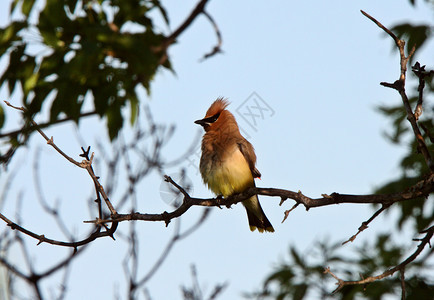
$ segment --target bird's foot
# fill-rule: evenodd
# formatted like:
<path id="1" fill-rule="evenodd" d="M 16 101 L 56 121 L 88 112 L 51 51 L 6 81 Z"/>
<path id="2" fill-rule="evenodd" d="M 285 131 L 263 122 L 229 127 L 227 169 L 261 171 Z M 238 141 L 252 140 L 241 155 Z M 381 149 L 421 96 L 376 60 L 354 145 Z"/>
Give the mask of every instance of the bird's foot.
<path id="1" fill-rule="evenodd" d="M 223 200 L 223 196 L 222 195 L 218 195 L 216 198 L 217 207 L 221 209 L 222 209 L 221 204 Z"/>

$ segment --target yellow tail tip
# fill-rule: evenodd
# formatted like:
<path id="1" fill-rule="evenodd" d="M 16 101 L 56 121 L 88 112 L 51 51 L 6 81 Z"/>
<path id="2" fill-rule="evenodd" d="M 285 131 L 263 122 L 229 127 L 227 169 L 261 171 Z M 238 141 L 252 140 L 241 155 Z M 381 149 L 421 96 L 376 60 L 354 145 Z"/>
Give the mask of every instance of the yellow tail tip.
<path id="1" fill-rule="evenodd" d="M 257 229 L 260 233 L 264 233 L 264 231 L 267 232 L 275 232 L 274 228 L 272 226 L 264 228 L 258 228 L 260 227 L 250 225 L 250 229 L 252 232 L 256 230 Z"/>

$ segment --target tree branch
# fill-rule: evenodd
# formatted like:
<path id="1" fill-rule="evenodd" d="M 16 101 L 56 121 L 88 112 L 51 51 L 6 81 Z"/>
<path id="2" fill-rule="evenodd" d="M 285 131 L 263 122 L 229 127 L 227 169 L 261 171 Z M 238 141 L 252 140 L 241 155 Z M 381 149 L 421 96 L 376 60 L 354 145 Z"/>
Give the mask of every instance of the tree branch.
<path id="1" fill-rule="evenodd" d="M 425 237 L 421 239 L 421 241 L 414 253 L 412 254 L 399 264 L 392 268 L 385 271 L 379 275 L 375 276 L 371 276 L 358 281 L 346 281 L 341 279 L 337 276 L 331 272 L 330 268 L 325 269 L 324 273 L 329 274 L 335 278 L 338 282 L 337 283 L 338 287 L 336 289 L 333 293 L 337 292 L 342 288 L 347 285 L 360 285 L 370 283 L 383 278 L 393 275 L 396 271 L 401 271 L 401 279 L 402 281 L 404 271 L 406 266 L 417 258 L 420 253 L 422 252 L 426 245 L 430 245 L 430 241 L 434 234 L 434 226 L 431 227 L 421 232 L 422 233 L 426 233 Z M 401 288 L 403 288 L 403 293 L 405 296 L 405 286 Z"/>
<path id="2" fill-rule="evenodd" d="M 434 174 L 431 174 L 428 178 L 424 179 L 402 192 L 390 194 L 353 195 L 334 193 L 330 195 L 325 195 L 321 198 L 311 198 L 304 195 L 300 192 L 295 192 L 288 190 L 272 188 L 266 188 L 252 187 L 248 189 L 243 193 L 235 194 L 226 198 L 214 198 L 204 199 L 191 197 L 184 189 L 177 184 L 168 176 L 165 177 L 167 181 L 173 184 L 184 196 L 183 202 L 178 208 L 171 212 L 166 211 L 160 214 L 146 214 L 137 212 L 126 214 L 118 214 L 112 217 L 112 219 L 101 220 L 85 221 L 87 223 L 94 223 L 99 224 L 111 222 L 117 222 L 137 220 L 146 221 L 164 221 L 168 225 L 172 219 L 179 217 L 189 210 L 192 206 L 204 206 L 208 207 L 217 206 L 224 206 L 229 207 L 234 204 L 244 201 L 254 195 L 260 195 L 274 197 L 280 197 L 284 202 L 288 199 L 293 199 L 298 204 L 302 204 L 308 210 L 312 208 L 344 203 L 365 204 L 370 204 L 375 203 L 382 204 L 387 207 L 396 202 L 405 201 L 427 196 L 434 191 Z"/>
<path id="3" fill-rule="evenodd" d="M 4 133 L 0 133 L 0 138 L 11 137 L 15 136 L 19 134 L 24 134 L 32 132 L 38 130 L 36 129 L 41 129 L 54 125 L 74 120 L 70 117 L 66 117 L 64 118 L 55 120 L 55 121 L 43 123 L 41 125 L 40 123 L 35 126 L 23 126 L 22 128 L 8 132 Z M 80 118 L 97 115 L 97 111 L 91 111 L 89 112 L 83 113 L 79 115 L 79 119 Z"/>
<path id="4" fill-rule="evenodd" d="M 48 238 L 43 234 L 37 234 L 29 230 L 10 220 L 0 212 L 0 217 L 12 230 L 16 230 L 24 234 L 37 240 L 38 241 L 37 245 L 42 243 L 46 243 L 59 246 L 75 248 L 82 246 L 102 237 L 108 236 L 112 237 L 117 228 L 118 224 L 117 222 L 113 222 L 110 228 L 106 231 L 101 232 L 101 227 L 99 226 L 86 238 L 78 241 L 68 242 L 56 240 Z"/>
<path id="5" fill-rule="evenodd" d="M 434 171 L 434 164 L 433 160 L 418 126 L 417 121 L 419 115 L 415 116 L 410 105 L 409 100 L 406 94 L 405 89 L 405 85 L 407 66 L 409 60 L 415 51 L 415 45 L 409 52 L 408 56 L 405 55 L 405 41 L 400 39 L 388 29 L 378 21 L 374 18 L 362 10 L 361 11 L 363 15 L 364 15 L 372 21 L 383 30 L 392 37 L 399 51 L 400 57 L 400 77 L 393 84 L 385 82 L 381 82 L 380 84 L 386 87 L 392 88 L 398 91 L 401 97 L 402 101 L 407 113 L 407 118 L 411 125 L 413 132 L 418 143 L 418 147 L 424 158 L 428 167 L 432 174 Z"/>

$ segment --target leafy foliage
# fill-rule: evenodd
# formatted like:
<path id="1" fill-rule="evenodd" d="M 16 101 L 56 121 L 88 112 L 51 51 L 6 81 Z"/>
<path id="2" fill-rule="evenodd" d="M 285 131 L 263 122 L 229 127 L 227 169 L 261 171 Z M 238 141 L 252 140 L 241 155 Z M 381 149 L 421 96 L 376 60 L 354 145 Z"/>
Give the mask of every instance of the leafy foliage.
<path id="1" fill-rule="evenodd" d="M 152 10 L 158 10 L 162 15 L 164 20 L 168 23 L 167 14 L 158 0 L 144 1 L 100 0 L 96 1 L 80 0 L 47 0 L 42 8 L 38 9 L 34 0 L 15 0 L 11 7 L 11 16 L 21 14 L 24 18 L 19 18 L 0 30 L 0 56 L 7 56 L 9 60 L 7 67 L 0 78 L 0 85 L 6 85 L 11 94 L 18 88 L 23 92 L 23 104 L 26 109 L 26 122 L 39 113 L 44 105 L 50 105 L 50 122 L 54 122 L 63 116 L 78 122 L 83 114 L 82 109 L 86 101 L 93 101 L 94 113 L 107 120 L 107 127 L 110 138 L 114 139 L 125 121 L 121 110 L 128 104 L 131 112 L 130 121 L 134 123 L 137 113 L 139 102 L 137 88 L 141 86 L 150 92 L 150 84 L 160 65 L 170 69 L 170 62 L 162 45 L 166 37 L 155 30 L 150 14 Z M 32 21 L 36 15 L 37 22 Z"/>

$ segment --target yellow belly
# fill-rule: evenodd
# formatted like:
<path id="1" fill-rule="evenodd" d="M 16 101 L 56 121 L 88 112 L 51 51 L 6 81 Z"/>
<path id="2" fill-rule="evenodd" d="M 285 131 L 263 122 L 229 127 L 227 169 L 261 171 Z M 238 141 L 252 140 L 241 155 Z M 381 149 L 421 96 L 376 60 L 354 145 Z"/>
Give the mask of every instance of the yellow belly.
<path id="1" fill-rule="evenodd" d="M 249 187 L 254 186 L 254 180 L 248 164 L 240 150 L 239 150 L 237 146 L 225 156 L 221 162 L 216 162 L 208 164 L 201 169 L 203 179 L 210 189 L 216 194 L 226 197 L 234 193 L 242 192 Z"/>

